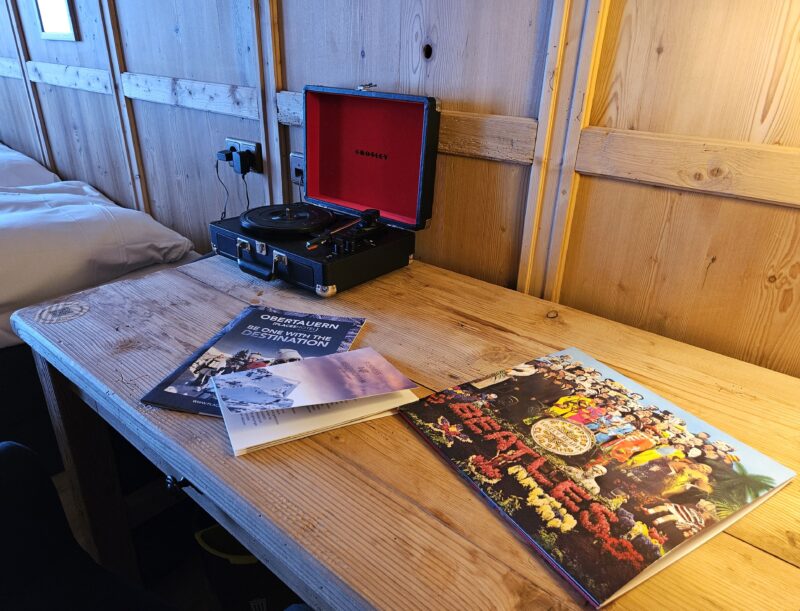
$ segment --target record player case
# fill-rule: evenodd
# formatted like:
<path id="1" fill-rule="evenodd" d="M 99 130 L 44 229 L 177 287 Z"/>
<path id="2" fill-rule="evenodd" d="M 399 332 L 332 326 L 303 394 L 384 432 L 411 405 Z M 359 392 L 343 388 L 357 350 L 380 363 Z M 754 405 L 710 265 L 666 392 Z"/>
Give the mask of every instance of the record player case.
<path id="1" fill-rule="evenodd" d="M 426 227 L 431 217 L 439 130 L 439 113 L 436 100 L 428 97 L 307 85 L 304 91 L 305 111 L 306 203 L 257 208 L 239 217 L 210 223 L 211 246 L 216 253 L 236 260 L 243 271 L 267 280 L 279 278 L 326 297 L 408 264 L 414 253 L 415 231 Z M 339 232 L 335 230 L 349 222 L 354 225 Z M 329 221 L 320 226 L 320 216 Z"/>

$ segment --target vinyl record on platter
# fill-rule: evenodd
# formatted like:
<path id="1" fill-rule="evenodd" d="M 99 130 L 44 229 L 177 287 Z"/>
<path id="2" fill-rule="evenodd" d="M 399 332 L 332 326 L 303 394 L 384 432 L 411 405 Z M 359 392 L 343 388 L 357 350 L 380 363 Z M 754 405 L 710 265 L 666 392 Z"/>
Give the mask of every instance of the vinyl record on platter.
<path id="1" fill-rule="evenodd" d="M 263 233 L 304 234 L 322 230 L 334 220 L 334 214 L 328 210 L 303 203 L 294 203 L 286 205 L 264 206 L 256 208 L 242 214 L 240 218 L 241 227 L 245 232 L 257 235 Z"/>

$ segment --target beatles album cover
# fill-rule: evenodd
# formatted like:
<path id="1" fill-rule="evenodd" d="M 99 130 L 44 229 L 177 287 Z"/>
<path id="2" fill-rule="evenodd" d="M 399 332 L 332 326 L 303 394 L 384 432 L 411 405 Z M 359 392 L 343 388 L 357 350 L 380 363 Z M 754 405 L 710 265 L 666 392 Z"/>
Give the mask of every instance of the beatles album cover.
<path id="1" fill-rule="evenodd" d="M 597 607 L 615 598 L 729 525 L 789 481 L 795 473 L 573 348 L 505 370 L 487 378 L 443 391 L 400 409 L 402 415 L 508 519 L 519 533 L 540 552 L 551 565 Z"/>
<path id="2" fill-rule="evenodd" d="M 143 398 L 143 402 L 166 408 L 222 417 L 210 380 L 214 376 L 239 372 L 347 351 L 363 326 L 365 319 L 352 317 L 338 317 L 309 313 L 289 312 L 267 307 L 249 306 Z"/>

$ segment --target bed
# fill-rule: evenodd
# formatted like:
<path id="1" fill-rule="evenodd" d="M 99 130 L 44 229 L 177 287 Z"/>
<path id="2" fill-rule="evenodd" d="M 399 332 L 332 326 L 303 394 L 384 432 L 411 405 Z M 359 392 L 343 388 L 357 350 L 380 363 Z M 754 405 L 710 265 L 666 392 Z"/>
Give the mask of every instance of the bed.
<path id="1" fill-rule="evenodd" d="M 153 272 L 168 266 L 180 265 L 198 258 L 189 240 L 159 223 L 146 214 L 118 206 L 90 185 L 79 181 L 61 181 L 58 176 L 27 156 L 0 143 L 0 398 L 0 440 L 12 439 L 29 445 L 43 455 L 51 471 L 58 470 L 59 459 L 30 351 L 12 332 L 9 319 L 12 312 L 23 307 L 112 281 Z"/>
<path id="2" fill-rule="evenodd" d="M 189 240 L 155 221 L 148 215 L 116 205 L 87 183 L 76 181 L 60 181 L 57 176 L 33 160 L 0 144 L 0 349 L 21 343 L 11 330 L 9 320 L 11 313 L 19 308 L 114 280 L 136 271 L 190 260 L 197 257 Z"/>

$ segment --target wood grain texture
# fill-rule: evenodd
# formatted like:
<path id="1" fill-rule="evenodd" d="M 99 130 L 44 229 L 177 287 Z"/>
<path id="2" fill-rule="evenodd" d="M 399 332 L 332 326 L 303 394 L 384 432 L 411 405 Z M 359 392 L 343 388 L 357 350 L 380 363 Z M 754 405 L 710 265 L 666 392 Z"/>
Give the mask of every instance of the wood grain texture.
<path id="1" fill-rule="evenodd" d="M 219 219 L 226 193 L 215 177 L 215 153 L 224 147 L 224 139 L 229 136 L 260 142 L 266 148 L 259 123 L 258 92 L 260 82 L 252 3 L 248 0 L 197 3 L 191 0 L 148 1 L 144 2 L 117 2 L 120 43 L 127 75 L 120 76 L 124 82 L 149 74 L 163 104 L 129 98 L 138 137 L 151 212 L 154 218 L 190 238 L 198 250 L 209 251 L 207 222 Z M 240 214 L 246 206 L 243 180 L 224 163 L 220 167 L 220 175 L 230 192 L 229 215 Z M 252 205 L 264 205 L 268 191 L 264 176 L 252 173 L 246 178 Z M 177 85 L 174 96 L 171 83 Z M 177 100 L 181 106 L 171 106 Z"/>
<path id="2" fill-rule="evenodd" d="M 259 126 L 257 121 L 179 107 L 133 100 L 133 108 L 143 160 L 151 212 L 154 218 L 192 240 L 196 249 L 202 252 L 209 252 L 208 222 L 220 219 L 226 192 L 215 177 L 215 152 L 223 147 L 225 136 L 231 136 L 254 141 L 259 141 Z M 220 176 L 230 193 L 228 216 L 238 215 L 245 210 L 246 200 L 243 179 L 223 162 L 220 166 Z M 246 178 L 252 205 L 264 205 L 263 175 L 251 173 Z"/>
<path id="3" fill-rule="evenodd" d="M 596 101 L 591 110 L 591 125 L 595 126 L 758 143 L 800 146 L 800 3 L 789 0 L 766 0 L 759 2 L 744 0 L 710 0 L 702 3 L 686 0 L 662 3 L 645 0 L 612 1 L 607 36 L 602 52 L 601 69 L 598 75 Z"/>
<path id="4" fill-rule="evenodd" d="M 104 94 L 112 94 L 112 87 L 110 75 L 107 70 L 103 70 L 58 64 L 54 64 L 42 62 L 28 61 L 26 65 L 30 80 L 34 82 Z"/>
<path id="5" fill-rule="evenodd" d="M 719 192 L 724 198 L 583 176 L 576 200 L 576 216 L 563 267 L 562 299 L 565 303 L 798 376 L 798 322 L 793 270 L 798 246 L 798 211 L 729 198 L 733 196 L 795 205 L 800 195 L 796 178 L 800 119 L 800 3 L 776 0 L 762 2 L 726 1 L 658 3 L 620 0 L 611 3 L 590 117 L 592 126 L 581 146 L 581 169 L 666 184 L 676 188 Z M 625 145 L 637 147 L 639 171 L 629 165 Z"/>
<path id="6" fill-rule="evenodd" d="M 304 125 L 304 101 L 302 92 L 288 91 L 283 90 L 276 93 L 277 116 L 279 122 L 284 125 L 298 127 Z"/>
<path id="7" fill-rule="evenodd" d="M 585 176 L 581 181 L 562 298 L 569 305 L 800 377 L 800 210 L 627 183 Z"/>
<path id="8" fill-rule="evenodd" d="M 121 75 L 121 82 L 125 96 L 134 99 L 235 116 L 250 119 L 258 119 L 259 115 L 258 109 L 257 92 L 255 88 L 150 75 L 126 72 Z"/>
<path id="9" fill-rule="evenodd" d="M 18 57 L 18 51 L 16 45 L 14 31 L 12 24 L 12 20 L 5 2 L 0 3 L 0 57 L 13 59 L 19 66 Z"/>
<path id="10" fill-rule="evenodd" d="M 24 102 L 19 89 L 11 85 L 4 91 L 9 95 L 3 97 L 3 106 L 10 106 L 11 110 L 6 116 L 19 119 L 12 127 L 3 129 L 4 135 L 22 146 L 19 150 L 28 154 L 52 170 L 52 153 L 46 136 L 40 102 L 26 71 L 23 68 Z M 16 54 L 21 68 L 30 57 L 25 43 L 25 34 L 17 4 L 10 0 L 6 0 L 4 10 L 0 11 L 0 44 L 4 49 L 4 53 Z M 27 130 L 28 126 L 33 132 Z"/>
<path id="11" fill-rule="evenodd" d="M 284 155 L 288 140 L 286 129 L 279 124 L 277 104 L 277 94 L 283 87 L 284 75 L 279 18 L 279 4 L 277 0 L 254 0 L 253 16 L 258 56 L 258 70 L 261 81 L 260 86 L 260 119 L 264 158 L 264 167 L 268 168 L 268 179 L 265 183 L 268 203 L 277 204 L 293 201 L 291 183 L 286 178 L 288 174 L 288 155 Z"/>
<path id="12" fill-rule="evenodd" d="M 415 258 L 506 287 L 514 286 L 522 229 L 522 211 L 519 207 L 506 205 L 509 201 L 520 201 L 524 195 L 529 173 L 527 167 L 513 164 L 499 164 L 485 160 L 443 155 L 437 158 L 437 170 L 431 226 L 426 230 L 417 232 Z"/>
<path id="13" fill-rule="evenodd" d="M 110 439 L 107 425 L 71 391 L 68 381 L 44 359 L 34 352 L 34 358 L 52 423 L 58 440 L 65 471 L 70 481 L 73 500 L 79 509 L 77 532 L 86 534 L 88 541 L 82 541 L 98 563 L 124 578 L 135 580 L 138 576 L 135 551 L 127 531 L 127 522 L 114 460 L 106 460 L 112 456 Z"/>
<path id="14" fill-rule="evenodd" d="M 568 345 L 576 346 L 793 468 L 800 468 L 800 415 L 790 409 L 800 381 L 657 336 L 418 263 L 324 301 L 279 283 L 270 284 L 240 275 L 234 263 L 214 257 L 183 268 L 81 293 L 76 298 L 90 306 L 87 315 L 58 325 L 36 325 L 37 306 L 14 314 L 16 331 L 97 400 L 97 411 L 146 453 L 159 455 L 202 490 L 205 501 L 223 509 L 232 522 L 249 533 L 248 545 L 314 606 L 344 608 L 401 606 L 417 608 L 497 607 L 502 608 L 579 608 L 580 603 L 538 557 L 516 537 L 478 496 L 396 416 L 380 419 L 279 446 L 238 459 L 231 456 L 221 421 L 144 407 L 137 399 L 192 350 L 248 303 L 264 303 L 283 308 L 368 317 L 358 345 L 374 347 L 419 384 L 441 388 Z M 800 490 L 793 484 L 735 526 L 610 606 L 630 610 L 661 599 L 674 608 L 758 606 L 769 599 L 772 608 L 792 608 L 800 594 L 800 558 L 790 539 L 800 531 Z M 780 418 L 782 426 L 763 426 Z"/>
<path id="15" fill-rule="evenodd" d="M 771 145 L 763 145 L 635 131 L 590 127 L 582 131 L 576 166 L 578 172 L 714 194 L 800 207 L 800 148 Z"/>
<path id="16" fill-rule="evenodd" d="M 134 197 L 127 162 L 125 157 L 123 136 L 121 132 L 116 102 L 113 96 L 38 83 L 35 88 L 42 110 L 45 128 L 53 157 L 53 170 L 64 180 L 81 180 L 91 184 L 116 203 L 129 208 L 134 208 Z"/>
<path id="17" fill-rule="evenodd" d="M 108 51 L 113 92 L 117 105 L 119 122 L 125 145 L 124 151 L 129 173 L 129 179 L 132 184 L 135 208 L 149 214 L 150 210 L 146 181 L 143 169 L 142 155 L 133 113 L 132 102 L 124 96 L 121 85 L 121 74 L 126 71 L 119 29 L 119 23 L 116 4 L 115 0 L 101 0 L 106 47 Z"/>
<path id="18" fill-rule="evenodd" d="M 604 33 L 608 3 L 601 0 L 571 0 L 555 3 L 548 40 L 547 87 L 542 90 L 540 108 L 545 112 L 543 125 L 546 131 L 539 140 L 526 196 L 524 226 L 516 286 L 522 292 L 552 298 L 558 292 L 559 272 L 568 235 L 576 176 L 574 172 L 580 129 L 588 121 L 584 108 L 591 107 L 594 75 L 597 68 L 598 50 Z"/>
<path id="19" fill-rule="evenodd" d="M 362 83 L 375 82 L 380 90 L 438 97 L 444 109 L 473 113 L 533 118 L 537 116 L 551 3 L 516 0 L 496 4 L 478 0 L 396 1 L 315 0 L 306 2 L 280 2 L 286 90 L 299 91 L 309 83 L 352 88 Z M 431 230 L 418 234 L 419 252 L 425 260 L 450 267 L 456 261 L 459 271 L 506 286 L 514 285 L 519 256 L 521 223 L 528 176 L 519 166 L 444 154 L 437 165 L 437 196 L 434 202 Z M 290 128 L 290 150 L 303 151 L 302 129 Z M 443 224 L 443 220 L 458 217 L 457 227 Z M 431 59 L 423 57 L 424 45 L 430 45 Z"/>
<path id="20" fill-rule="evenodd" d="M 529 165 L 533 162 L 533 153 L 537 130 L 537 120 L 521 117 L 477 114 L 443 109 L 441 113 L 441 120 L 438 151 L 442 153 Z M 277 95 L 278 113 L 278 120 L 285 125 L 302 126 L 304 121 L 303 94 L 299 92 L 282 91 Z"/>
<path id="21" fill-rule="evenodd" d="M 79 40 L 72 41 L 49 40 L 41 38 L 41 29 L 37 11 L 36 2 L 23 2 L 15 1 L 19 13 L 29 60 L 40 62 L 106 70 L 110 68 L 105 46 L 102 13 L 99 0 L 73 0 L 72 4 L 73 8 L 73 18 L 77 23 Z"/>
<path id="22" fill-rule="evenodd" d="M 0 77 L 15 79 L 22 79 L 23 77 L 22 69 L 18 60 L 17 57 L 0 57 Z"/>
<path id="23" fill-rule="evenodd" d="M 496 115 L 483 115 L 458 111 L 444 111 L 441 118 L 439 151 L 446 154 L 480 158 L 528 165 L 532 164 L 537 128 L 537 123 L 534 119 Z"/>
<path id="24" fill-rule="evenodd" d="M 4 117 L 0 122 L 0 140 L 8 146 L 25 154 L 41 163 L 43 161 L 41 149 L 34 123 L 25 82 L 21 79 L 0 78 L 0 116 Z"/>
<path id="25" fill-rule="evenodd" d="M 117 7 L 123 51 L 127 70 L 131 72 L 215 83 L 228 83 L 249 87 L 258 87 L 259 80 L 252 14 L 252 2 L 248 0 L 227 0 L 223 2 L 198 2 L 190 0 L 140 0 L 135 2 L 117 1 Z"/>

